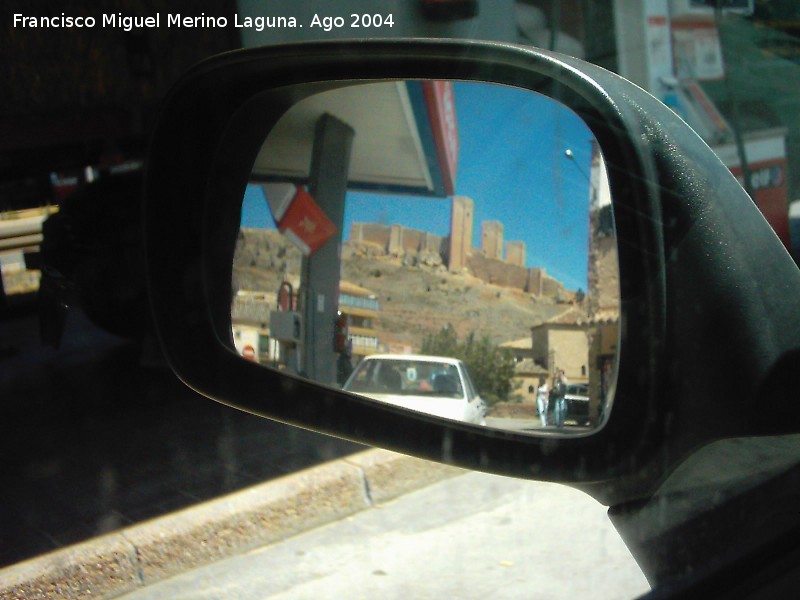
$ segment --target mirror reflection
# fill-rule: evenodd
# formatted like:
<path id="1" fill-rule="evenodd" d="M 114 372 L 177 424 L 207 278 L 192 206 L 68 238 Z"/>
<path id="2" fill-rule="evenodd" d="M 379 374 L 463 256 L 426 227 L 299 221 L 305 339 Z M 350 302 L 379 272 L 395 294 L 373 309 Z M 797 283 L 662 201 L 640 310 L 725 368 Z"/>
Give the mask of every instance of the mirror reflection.
<path id="1" fill-rule="evenodd" d="M 242 357 L 397 406 L 484 426 L 541 434 L 586 432 L 601 425 L 613 398 L 618 353 L 619 277 L 609 188 L 603 158 L 589 129 L 577 115 L 555 100 L 527 90 L 482 83 L 440 81 L 401 81 L 338 86 L 306 97 L 286 112 L 267 137 L 257 157 L 242 204 L 241 225 L 233 266 L 231 317 L 234 344 Z"/>

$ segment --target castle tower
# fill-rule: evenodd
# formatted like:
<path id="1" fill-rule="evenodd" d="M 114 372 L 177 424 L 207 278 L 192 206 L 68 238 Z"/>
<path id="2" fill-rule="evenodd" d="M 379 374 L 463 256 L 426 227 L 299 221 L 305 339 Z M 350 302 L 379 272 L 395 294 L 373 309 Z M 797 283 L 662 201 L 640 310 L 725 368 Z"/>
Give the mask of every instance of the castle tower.
<path id="1" fill-rule="evenodd" d="M 451 221 L 448 254 L 448 267 L 450 271 L 459 271 L 467 267 L 467 258 L 470 254 L 473 228 L 474 203 L 470 198 L 462 196 L 453 196 L 451 207 Z"/>
<path id="2" fill-rule="evenodd" d="M 487 221 L 482 223 L 481 249 L 484 256 L 490 259 L 503 260 L 503 237 L 504 231 L 503 224 L 498 221 Z"/>
<path id="3" fill-rule="evenodd" d="M 526 246 L 524 241 L 508 241 L 505 245 L 505 262 L 510 265 L 521 267 L 525 267 L 526 259 Z"/>

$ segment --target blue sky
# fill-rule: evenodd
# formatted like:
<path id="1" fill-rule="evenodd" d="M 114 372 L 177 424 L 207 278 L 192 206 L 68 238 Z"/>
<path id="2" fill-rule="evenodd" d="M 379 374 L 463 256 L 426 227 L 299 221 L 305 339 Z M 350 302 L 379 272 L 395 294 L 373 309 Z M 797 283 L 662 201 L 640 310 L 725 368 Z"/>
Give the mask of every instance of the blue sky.
<path id="1" fill-rule="evenodd" d="M 591 132 L 578 117 L 553 100 L 524 90 L 487 84 L 455 83 L 455 93 L 460 145 L 455 194 L 471 197 L 475 203 L 473 246 L 480 248 L 480 224 L 484 221 L 502 221 L 505 241 L 520 240 L 526 243 L 528 267 L 543 267 L 570 288 L 586 288 L 590 148 Z M 353 222 L 373 222 L 402 225 L 444 236 L 449 231 L 450 200 L 350 192 L 347 197 L 344 234 L 346 240 Z M 244 199 L 242 224 L 247 227 L 274 227 L 260 188 L 250 185 Z M 574 161 L 565 156 L 566 149 L 572 150 Z"/>

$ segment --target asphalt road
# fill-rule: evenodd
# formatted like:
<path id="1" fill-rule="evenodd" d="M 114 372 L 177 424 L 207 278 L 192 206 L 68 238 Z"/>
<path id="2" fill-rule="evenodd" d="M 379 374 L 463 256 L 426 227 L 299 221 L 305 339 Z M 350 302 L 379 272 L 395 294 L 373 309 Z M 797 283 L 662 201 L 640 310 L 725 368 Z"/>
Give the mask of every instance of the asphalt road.
<path id="1" fill-rule="evenodd" d="M 176 577 L 125 596 L 128 600 L 195 599 L 224 599 L 398 598 L 499 598 L 633 598 L 650 590 L 647 582 L 605 515 L 605 508 L 583 493 L 563 486 L 471 473 L 414 492 L 380 507 L 269 546 Z"/>

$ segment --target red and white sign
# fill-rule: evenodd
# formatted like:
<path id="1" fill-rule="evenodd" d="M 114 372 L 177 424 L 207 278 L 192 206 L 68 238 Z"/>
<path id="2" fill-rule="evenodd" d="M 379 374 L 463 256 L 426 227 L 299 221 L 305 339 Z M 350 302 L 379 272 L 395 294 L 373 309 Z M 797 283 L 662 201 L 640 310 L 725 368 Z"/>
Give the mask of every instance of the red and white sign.
<path id="1" fill-rule="evenodd" d="M 754 197 L 754 201 L 787 249 L 791 247 L 789 229 L 789 206 L 786 176 L 786 158 L 779 158 L 771 160 L 751 163 L 749 167 L 750 175 L 750 181 Z M 730 168 L 731 172 L 743 183 L 742 169 L 738 165 Z"/>
<path id="2" fill-rule="evenodd" d="M 427 107 L 443 180 L 445 193 L 449 195 L 455 194 L 455 186 L 459 147 L 459 140 L 453 86 L 451 81 L 429 81 L 423 83 L 423 91 Z"/>
<path id="3" fill-rule="evenodd" d="M 244 345 L 242 352 L 242 356 L 246 359 L 253 361 L 257 360 L 256 359 L 256 355 L 255 350 L 252 345 Z"/>
<path id="4" fill-rule="evenodd" d="M 725 74 L 724 64 L 718 31 L 714 22 L 687 22 L 673 21 L 672 26 L 673 48 L 675 68 L 675 75 L 680 79 L 714 80 L 723 78 Z"/>
<path id="5" fill-rule="evenodd" d="M 755 203 L 773 228 L 786 247 L 790 248 L 789 222 L 788 215 L 789 210 L 788 177 L 788 165 L 786 157 L 786 130 L 781 127 L 771 130 L 765 130 L 756 134 L 752 133 L 744 142 L 750 175 L 750 181 Z M 729 143 L 712 147 L 723 162 L 742 184 L 743 177 L 737 149 L 734 143 Z"/>
<path id="6" fill-rule="evenodd" d="M 639 44 L 644 44 L 642 56 L 646 64 L 646 79 L 642 82 L 648 90 L 654 91 L 660 89 L 663 78 L 672 76 L 673 71 L 669 21 L 667 15 L 665 3 L 659 2 L 644 2 L 641 9 L 644 13 L 644 39 Z M 642 60 L 635 57 L 635 61 Z"/>
<path id="7" fill-rule="evenodd" d="M 278 229 L 298 247 L 305 256 L 313 255 L 322 245 L 336 233 L 337 228 L 327 217 L 311 196 L 303 187 L 292 184 L 266 184 L 262 186 Z"/>

